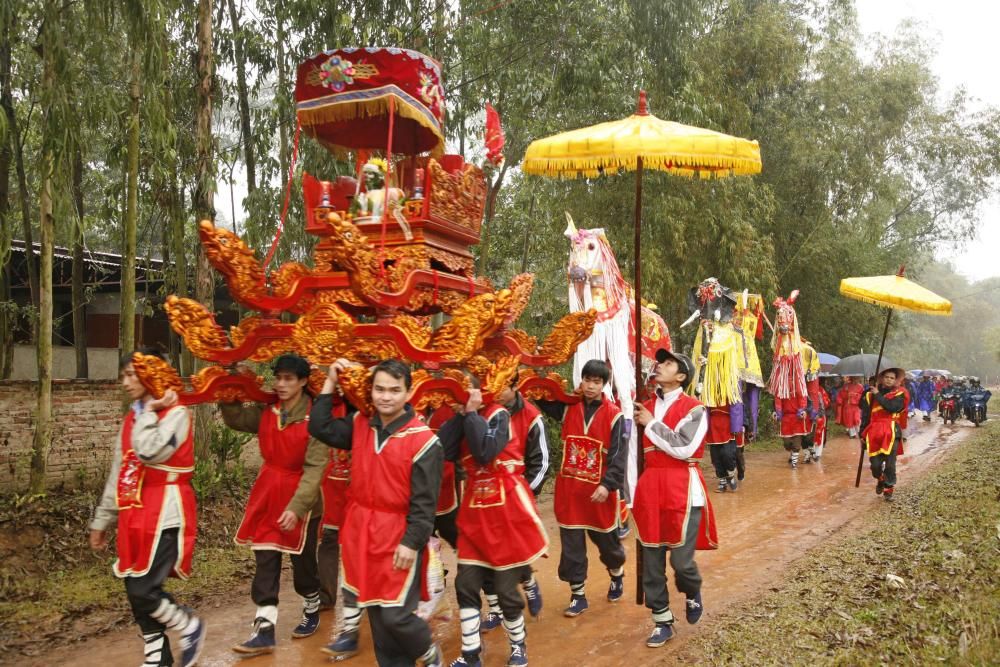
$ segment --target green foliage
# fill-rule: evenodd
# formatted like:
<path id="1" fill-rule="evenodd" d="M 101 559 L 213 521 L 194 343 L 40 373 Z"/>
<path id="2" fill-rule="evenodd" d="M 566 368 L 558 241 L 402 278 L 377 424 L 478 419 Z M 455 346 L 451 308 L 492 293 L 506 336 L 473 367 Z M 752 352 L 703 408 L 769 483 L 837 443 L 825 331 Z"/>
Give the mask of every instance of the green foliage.
<path id="1" fill-rule="evenodd" d="M 249 474 L 241 459 L 243 446 L 252 439 L 252 435 L 231 429 L 218 421 L 212 421 L 208 451 L 210 457 L 199 459 L 196 463 L 192 483 L 199 499 L 217 498 L 221 495 L 240 496 L 246 492 L 249 481 Z"/>
<path id="2" fill-rule="evenodd" d="M 216 201 L 217 210 L 262 258 L 275 235 L 289 172 L 295 121 L 293 90 L 296 64 L 319 51 L 349 45 L 397 45 L 429 53 L 444 63 L 448 149 L 481 163 L 485 101 L 498 108 L 507 135 L 506 168 L 488 173 L 497 203 L 476 252 L 481 272 L 499 285 L 523 270 L 536 273 L 536 293 L 520 324 L 532 334 L 545 333 L 566 310 L 564 209 L 583 227 L 605 227 L 626 276 L 633 270 L 634 181 L 629 174 L 569 183 L 525 176 L 516 168 L 532 139 L 631 114 L 639 87 L 647 89 L 652 111 L 658 116 L 759 140 L 765 164 L 761 176 L 704 183 L 648 172 L 644 178 L 643 295 L 658 304 L 680 347 L 690 343 L 690 332 L 675 329 L 685 318 L 684 293 L 709 274 L 730 286 L 774 297 L 800 288 L 799 314 L 804 332 L 820 349 L 842 355 L 877 347 L 879 311 L 838 296 L 841 277 L 892 273 L 901 263 L 921 271 L 933 253 L 974 241 L 980 205 L 994 190 L 1000 163 L 1000 111 L 974 106 L 962 90 L 944 98 L 931 71 L 932 46 L 913 26 L 903 26 L 891 38 L 861 38 L 852 0 L 573 0 L 498 3 L 491 0 L 359 0 L 351 2 L 215 0 L 213 6 L 216 70 L 213 92 L 214 174 L 231 182 L 244 182 L 246 145 L 254 156 L 256 188 L 242 201 Z M 195 140 L 197 3 L 161 0 L 151 2 L 14 0 L 0 4 L 0 21 L 11 21 L 13 115 L 23 147 L 27 184 L 40 182 L 38 155 L 48 141 L 54 151 L 57 243 L 68 246 L 73 225 L 80 225 L 88 249 L 120 251 L 125 212 L 129 58 L 107 44 L 120 44 L 140 55 L 142 80 L 136 233 L 139 257 L 183 254 L 186 266 L 194 266 L 197 237 L 192 202 L 198 176 Z M 307 259 L 315 239 L 303 232 L 300 190 L 303 170 L 325 178 L 352 173 L 354 166 L 302 136 L 288 215 L 274 263 Z M 35 41 L 52 33 L 57 85 L 43 97 Z M 85 218 L 75 220 L 68 159 L 79 146 L 84 164 Z M 946 333 L 917 319 L 900 318 L 900 327 L 934 330 L 930 346 L 948 348 Z M 37 224 L 37 193 L 30 187 L 24 200 L 29 225 Z M 960 343 L 971 355 L 984 355 L 987 345 L 978 334 Z M 167 291 L 184 290 L 184 278 L 171 269 Z M 59 31 L 41 32 L 43 20 L 57 22 Z M 4 224 L 0 239 L 23 236 Z M 237 83 L 238 64 L 246 75 L 244 91 Z M 5 139 L 15 135 L 2 118 Z"/>

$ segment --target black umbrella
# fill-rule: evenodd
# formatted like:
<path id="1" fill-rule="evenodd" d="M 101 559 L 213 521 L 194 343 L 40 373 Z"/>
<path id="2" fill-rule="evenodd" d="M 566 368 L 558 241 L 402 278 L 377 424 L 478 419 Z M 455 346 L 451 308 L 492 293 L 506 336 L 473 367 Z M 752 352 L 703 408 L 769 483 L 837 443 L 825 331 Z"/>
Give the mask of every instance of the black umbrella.
<path id="1" fill-rule="evenodd" d="M 875 375 L 877 366 L 879 366 L 879 356 L 872 354 L 859 354 L 842 358 L 832 369 L 832 373 L 842 376 L 859 376 L 865 378 Z M 895 367 L 895 364 L 883 355 L 880 366 L 882 369 Z"/>

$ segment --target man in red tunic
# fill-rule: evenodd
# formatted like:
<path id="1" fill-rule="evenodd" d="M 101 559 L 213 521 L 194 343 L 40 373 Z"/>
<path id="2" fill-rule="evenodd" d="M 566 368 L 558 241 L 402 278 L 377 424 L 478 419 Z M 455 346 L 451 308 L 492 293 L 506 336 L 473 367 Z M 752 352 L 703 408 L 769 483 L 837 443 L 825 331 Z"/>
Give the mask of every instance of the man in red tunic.
<path id="1" fill-rule="evenodd" d="M 433 431 L 419 419 L 408 402 L 413 393 L 410 368 L 398 360 L 385 360 L 376 365 L 372 374 L 372 402 L 375 413 L 370 417 L 359 412 L 344 418 L 335 418 L 326 410 L 313 410 L 309 424 L 310 433 L 328 446 L 351 451 L 350 492 L 340 539 L 345 606 L 367 609 L 378 664 L 382 667 L 412 666 L 420 659 L 425 667 L 440 667 L 442 654 L 433 640 L 429 625 L 414 613 L 420 601 L 428 540 L 432 533 L 442 474 L 443 451 Z M 323 651 L 336 656 L 357 652 L 357 636 L 342 635 Z M 332 392 L 340 371 L 354 364 L 341 358 L 331 366 L 322 394 Z"/>
<path id="2" fill-rule="evenodd" d="M 517 389 L 519 376 L 515 375 L 508 386 L 497 395 L 496 400 L 506 409 L 510 416 L 510 429 L 520 442 L 524 443 L 524 476 L 536 500 L 544 484 L 549 465 L 549 454 L 544 425 L 541 413 L 536 406 L 526 401 Z M 521 580 L 530 616 L 537 618 L 541 612 L 543 605 L 543 600 L 540 587 L 535 578 L 532 566 L 526 565 L 521 570 Z M 491 578 L 484 583 L 484 589 L 488 610 L 480 626 L 484 632 L 502 625 L 503 615 Z"/>
<path id="3" fill-rule="evenodd" d="M 566 617 L 576 617 L 590 607 L 584 592 L 588 570 L 587 537 L 598 547 L 601 561 L 607 569 L 611 580 L 606 598 L 613 603 L 620 600 L 624 592 L 623 578 L 626 555 L 618 533 L 620 512 L 619 500 L 624 481 L 628 447 L 620 409 L 603 394 L 604 386 L 610 379 L 610 369 L 603 361 L 592 359 L 583 366 L 581 383 L 582 401 L 571 405 L 539 400 L 539 407 L 550 416 L 562 422 L 563 455 L 555 486 L 554 497 L 555 516 L 560 528 L 561 551 L 558 572 L 559 579 L 569 583 L 571 592 L 570 605 L 563 611 Z"/>
<path id="4" fill-rule="evenodd" d="M 896 459 L 898 454 L 902 452 L 902 433 L 900 421 L 905 416 L 907 407 L 907 398 L 904 390 L 897 385 L 906 373 L 902 369 L 891 368 L 880 371 L 877 380 L 877 387 L 866 392 L 861 402 L 861 441 L 868 453 L 872 475 L 877 481 L 875 489 L 876 494 L 883 495 L 886 501 L 892 501 L 896 480 Z"/>
<path id="5" fill-rule="evenodd" d="M 107 531 L 117 520 L 118 530 L 116 544 L 118 558 L 113 567 L 115 575 L 123 579 L 134 617 L 141 630 L 145 644 L 145 667 L 174 665 L 165 629 L 181 632 L 182 666 L 187 667 L 196 663 L 205 638 L 205 627 L 191 609 L 180 606 L 162 588 L 168 576 L 187 578 L 190 574 L 196 530 L 196 501 L 190 482 L 194 467 L 193 429 L 188 409 L 177 405 L 177 394 L 168 389 L 161 398 L 155 399 L 137 377 L 129 354 L 119 364 L 120 382 L 132 403 L 115 445 L 111 468 L 102 496 L 90 525 L 89 544 L 96 551 L 107 547 Z M 159 351 L 144 349 L 140 353 L 163 359 Z"/>
<path id="6" fill-rule="evenodd" d="M 455 586 L 458 599 L 462 638 L 462 655 L 452 663 L 453 667 L 481 667 L 480 615 L 481 601 L 480 592 L 488 580 L 498 600 L 510 646 L 508 667 L 527 666 L 526 635 L 523 613 L 524 601 L 518 588 L 524 569 L 547 551 L 548 539 L 524 473 L 525 445 L 512 427 L 509 412 L 497 402 L 484 406 L 480 389 L 473 388 L 461 413 L 442 426 L 439 433 L 445 448 L 445 457 L 458 462 L 466 472 L 467 484 L 458 517 L 458 573 Z"/>
<path id="7" fill-rule="evenodd" d="M 701 589 L 702 579 L 694 559 L 694 550 L 719 548 L 713 511 L 698 464 L 702 456 L 708 425 L 706 410 L 700 401 L 683 393 L 692 376 L 694 366 L 688 357 L 661 348 L 656 354 L 655 380 L 658 386 L 655 397 L 636 407 L 636 422 L 644 426 L 643 443 L 644 469 L 636 485 L 632 510 L 638 540 L 642 546 L 643 567 L 642 582 L 646 605 L 652 612 L 654 628 L 646 643 L 651 647 L 660 647 L 674 636 L 674 618 L 669 608 L 666 575 L 667 552 L 674 573 L 677 589 L 686 595 L 686 621 L 691 624 L 697 623 L 703 612 Z"/>
<path id="8" fill-rule="evenodd" d="M 863 394 L 863 388 L 857 381 L 855 377 L 848 376 L 840 390 L 837 394 L 836 405 L 837 422 L 846 428 L 848 432 L 848 436 L 852 438 L 857 436 L 861 420 L 861 413 L 859 405 Z"/>
<path id="9" fill-rule="evenodd" d="M 256 565 L 250 595 L 257 606 L 252 635 L 246 642 L 234 646 L 232 650 L 245 655 L 257 655 L 274 651 L 282 555 L 289 554 L 292 566 L 294 590 L 304 598 L 302 618 L 291 634 L 294 639 L 312 635 L 318 629 L 321 585 L 318 572 L 317 543 L 323 508 L 320 489 L 329 461 L 328 451 L 323 445 L 310 437 L 307 429 L 311 401 L 304 391 L 310 372 L 308 360 L 293 354 L 279 356 L 273 365 L 273 387 L 279 402 L 274 405 L 226 403 L 220 405 L 223 418 L 227 426 L 236 430 L 257 434 L 263 464 L 250 492 L 243 517 L 235 538 L 237 544 L 249 546 L 253 551 Z"/>

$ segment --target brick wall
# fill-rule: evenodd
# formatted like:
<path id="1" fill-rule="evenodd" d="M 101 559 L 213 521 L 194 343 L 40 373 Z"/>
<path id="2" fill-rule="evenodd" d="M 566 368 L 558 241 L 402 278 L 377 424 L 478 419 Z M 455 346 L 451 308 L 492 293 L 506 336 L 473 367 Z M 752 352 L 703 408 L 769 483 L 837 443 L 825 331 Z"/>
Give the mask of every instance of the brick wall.
<path id="1" fill-rule="evenodd" d="M 48 459 L 48 487 L 53 488 L 75 488 L 83 484 L 101 483 L 107 472 L 124 409 L 123 394 L 115 380 L 53 380 L 53 437 Z M 0 381 L 0 493 L 25 490 L 28 481 L 38 384 L 32 380 Z"/>

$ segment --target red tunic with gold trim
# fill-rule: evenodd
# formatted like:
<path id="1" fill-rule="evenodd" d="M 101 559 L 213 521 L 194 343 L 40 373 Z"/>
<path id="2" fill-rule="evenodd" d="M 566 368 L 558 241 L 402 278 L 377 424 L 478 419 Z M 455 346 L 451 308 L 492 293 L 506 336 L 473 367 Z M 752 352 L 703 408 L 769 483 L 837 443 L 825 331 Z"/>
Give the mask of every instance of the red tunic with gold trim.
<path id="1" fill-rule="evenodd" d="M 441 485 L 436 512 L 436 516 L 448 514 L 459 507 L 459 499 L 456 484 L 455 463 L 447 460 L 443 464 Z M 445 404 L 433 412 L 427 424 L 436 432 L 447 421 L 456 415 L 449 405 Z"/>
<path id="2" fill-rule="evenodd" d="M 808 404 L 806 395 L 783 399 L 775 397 L 775 406 L 777 411 L 781 413 L 780 426 L 780 436 L 784 438 L 806 435 L 812 432 L 813 424 L 806 410 Z M 806 411 L 802 416 L 798 416 L 799 409 Z"/>
<path id="3" fill-rule="evenodd" d="M 548 539 L 536 506 L 534 497 L 524 477 L 524 442 L 517 436 L 517 429 L 511 427 L 506 446 L 490 464 L 483 466 L 474 459 L 463 440 L 459 461 L 466 472 L 466 487 L 457 519 L 458 537 L 458 562 L 502 570 L 530 564 L 548 550 Z M 504 409 L 497 403 L 482 408 L 480 413 L 487 422 Z"/>
<path id="4" fill-rule="evenodd" d="M 862 398 L 863 390 L 862 386 L 856 382 L 845 383 L 837 394 L 836 401 L 836 422 L 848 428 L 856 428 L 860 425 L 861 419 L 861 413 L 859 403 Z"/>
<path id="5" fill-rule="evenodd" d="M 819 402 L 817 406 L 817 417 L 815 421 L 814 441 L 816 445 L 821 445 L 825 444 L 826 439 L 828 419 L 826 415 L 826 411 L 830 404 L 829 397 L 825 389 L 819 387 L 817 397 Z"/>
<path id="6" fill-rule="evenodd" d="M 690 486 L 692 482 L 691 470 L 695 472 L 696 482 L 701 485 L 704 497 L 701 525 L 696 544 L 698 550 L 718 548 L 718 539 L 714 514 L 705 483 L 698 464 L 704 452 L 704 441 L 699 444 L 692 457 L 686 460 L 679 460 L 662 451 L 644 433 L 643 440 L 644 469 L 638 480 L 631 510 L 636 528 L 637 538 L 643 545 L 675 547 L 682 545 L 691 513 Z M 702 403 L 682 392 L 661 420 L 673 430 L 683 418 Z M 654 414 L 656 398 L 643 402 L 646 408 Z"/>
<path id="7" fill-rule="evenodd" d="M 411 583 L 421 574 L 416 567 L 417 560 L 406 570 L 394 569 L 392 556 L 406 533 L 411 493 L 412 464 L 438 441 L 432 430 L 415 416 L 378 446 L 375 429 L 364 414 L 356 413 L 353 418 L 352 436 L 351 487 L 342 533 L 341 547 L 344 587 L 356 594 L 359 606 L 401 606 Z"/>
<path id="8" fill-rule="evenodd" d="M 870 412 L 869 423 L 861 434 L 861 439 L 865 444 L 870 457 L 880 454 L 890 454 L 894 447 L 898 449 L 898 453 L 902 453 L 901 433 L 900 428 L 901 416 L 906 414 L 906 407 L 905 403 L 902 411 L 897 413 L 888 412 L 876 401 L 872 397 L 872 390 L 863 395 L 862 401 L 871 406 Z M 905 390 L 897 388 L 883 395 L 887 399 L 893 399 L 901 396 L 905 397 Z"/>
<path id="9" fill-rule="evenodd" d="M 733 430 L 730 413 L 730 406 L 724 405 L 709 408 L 709 425 L 705 441 L 705 445 L 712 445 L 725 444 L 734 439 Z"/>
<path id="10" fill-rule="evenodd" d="M 258 432 L 258 442 L 263 464 L 248 497 L 243 519 L 234 540 L 237 544 L 249 546 L 255 550 L 277 550 L 285 553 L 300 554 L 304 548 L 307 526 L 311 517 L 311 512 L 306 513 L 291 531 L 280 530 L 277 521 L 295 494 L 302 476 L 306 452 L 310 437 L 308 431 L 308 418 L 281 427 L 279 423 L 279 407 L 267 406 L 262 410 Z"/>
<path id="11" fill-rule="evenodd" d="M 196 498 L 190 483 L 194 468 L 193 428 L 189 428 L 187 438 L 167 461 L 155 464 L 142 463 L 132 448 L 132 436 L 135 414 L 130 410 L 125 418 L 121 433 L 122 460 L 117 483 L 116 503 L 119 511 L 116 544 L 118 558 L 113 567 L 114 573 L 119 577 L 146 575 L 149 569 L 162 531 L 163 512 L 168 496 L 172 495 L 180 513 L 182 524 L 178 532 L 178 558 L 170 575 L 185 579 L 190 576 L 196 533 Z M 171 410 L 184 410 L 179 405 L 157 413 L 159 420 Z"/>
<path id="12" fill-rule="evenodd" d="M 589 500 L 605 475 L 612 431 L 617 420 L 621 418 L 620 407 L 603 397 L 602 402 L 589 422 L 585 422 L 584 402 L 567 405 L 562 427 L 563 454 L 560 469 L 556 477 L 554 496 L 554 508 L 556 520 L 562 528 L 583 528 L 606 533 L 617 527 L 619 515 L 619 491 L 611 491 L 603 503 L 595 503 Z"/>
<path id="13" fill-rule="evenodd" d="M 342 524 L 346 507 L 350 476 L 350 451 L 334 448 L 330 448 L 330 462 L 325 472 L 322 486 L 323 508 L 322 528 L 339 530 Z M 330 415 L 335 418 L 341 418 L 346 416 L 346 405 L 342 401 L 333 403 Z"/>

